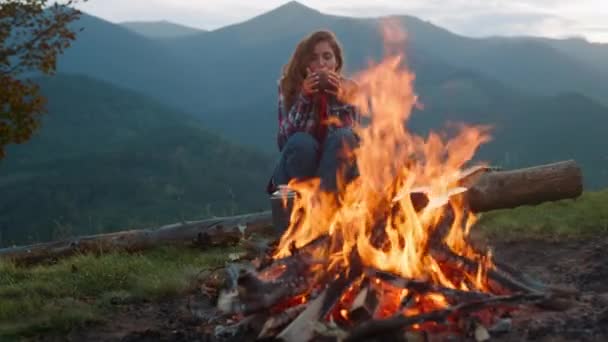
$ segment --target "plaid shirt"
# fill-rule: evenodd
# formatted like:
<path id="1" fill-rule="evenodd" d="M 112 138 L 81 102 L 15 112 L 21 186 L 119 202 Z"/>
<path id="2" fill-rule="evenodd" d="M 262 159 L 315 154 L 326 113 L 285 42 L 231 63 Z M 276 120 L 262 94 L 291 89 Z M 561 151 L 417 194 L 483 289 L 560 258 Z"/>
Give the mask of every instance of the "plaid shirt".
<path id="1" fill-rule="evenodd" d="M 279 150 L 282 150 L 289 137 L 296 132 L 305 132 L 314 136 L 319 139 L 316 134 L 319 123 L 318 103 L 311 98 L 306 96 L 301 93 L 297 96 L 292 107 L 288 109 L 284 108 L 284 97 L 279 85 L 278 108 L 278 135 L 277 139 Z M 351 127 L 360 123 L 360 114 L 355 107 L 337 100 L 334 96 L 330 96 L 328 100 L 326 117 L 328 118 L 327 135 L 338 128 Z"/>

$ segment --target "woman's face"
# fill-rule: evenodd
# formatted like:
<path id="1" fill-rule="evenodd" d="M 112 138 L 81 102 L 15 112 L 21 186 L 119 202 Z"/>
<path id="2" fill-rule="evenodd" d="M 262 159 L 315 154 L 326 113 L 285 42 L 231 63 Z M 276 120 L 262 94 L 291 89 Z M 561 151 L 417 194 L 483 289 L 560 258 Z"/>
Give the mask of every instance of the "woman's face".
<path id="1" fill-rule="evenodd" d="M 332 48 L 328 41 L 321 41 L 315 45 L 309 64 L 309 68 L 314 72 L 321 70 L 327 70 L 336 71 L 338 65 L 336 57 Z"/>

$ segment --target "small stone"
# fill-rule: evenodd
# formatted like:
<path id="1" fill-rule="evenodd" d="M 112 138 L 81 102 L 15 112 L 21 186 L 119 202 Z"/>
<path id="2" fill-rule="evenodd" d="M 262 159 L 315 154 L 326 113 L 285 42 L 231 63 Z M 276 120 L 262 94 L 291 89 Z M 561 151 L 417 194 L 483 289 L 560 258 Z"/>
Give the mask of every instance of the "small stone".
<path id="1" fill-rule="evenodd" d="M 474 335 L 477 342 L 484 342 L 490 340 L 490 335 L 488 331 L 483 325 L 479 324 L 475 329 Z"/>

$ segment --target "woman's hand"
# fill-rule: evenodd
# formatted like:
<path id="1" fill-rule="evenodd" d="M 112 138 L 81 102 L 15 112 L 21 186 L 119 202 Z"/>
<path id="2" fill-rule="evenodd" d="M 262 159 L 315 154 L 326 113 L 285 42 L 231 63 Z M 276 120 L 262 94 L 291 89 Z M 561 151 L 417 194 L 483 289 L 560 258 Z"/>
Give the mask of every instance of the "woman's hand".
<path id="1" fill-rule="evenodd" d="M 304 80 L 301 87 L 302 93 L 306 96 L 311 96 L 316 93 L 318 92 L 319 78 L 317 73 L 313 73 L 311 69 L 307 67 L 307 76 Z"/>
<path id="2" fill-rule="evenodd" d="M 325 92 L 333 95 L 339 98 L 342 95 L 343 91 L 342 82 L 342 78 L 337 72 L 333 71 L 329 71 L 327 72 L 328 76 L 328 82 L 332 85 L 332 89 L 326 89 Z"/>

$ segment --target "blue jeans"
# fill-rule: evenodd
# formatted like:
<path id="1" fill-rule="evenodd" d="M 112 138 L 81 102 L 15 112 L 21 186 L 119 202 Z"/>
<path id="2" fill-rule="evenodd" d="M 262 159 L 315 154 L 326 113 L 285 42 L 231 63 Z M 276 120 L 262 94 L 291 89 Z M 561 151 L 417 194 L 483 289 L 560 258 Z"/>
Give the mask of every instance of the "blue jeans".
<path id="1" fill-rule="evenodd" d="M 342 128 L 328 134 L 323 144 L 319 143 L 314 137 L 309 134 L 301 132 L 294 133 L 287 141 L 282 151 L 280 159 L 273 174 L 274 185 L 286 184 L 292 179 L 300 180 L 319 176 L 321 189 L 332 192 L 337 192 L 337 172 L 342 171 L 342 178 L 347 182 L 352 181 L 357 175 L 356 162 L 346 155 L 345 150 L 355 148 L 358 142 L 356 137 L 351 130 Z"/>

